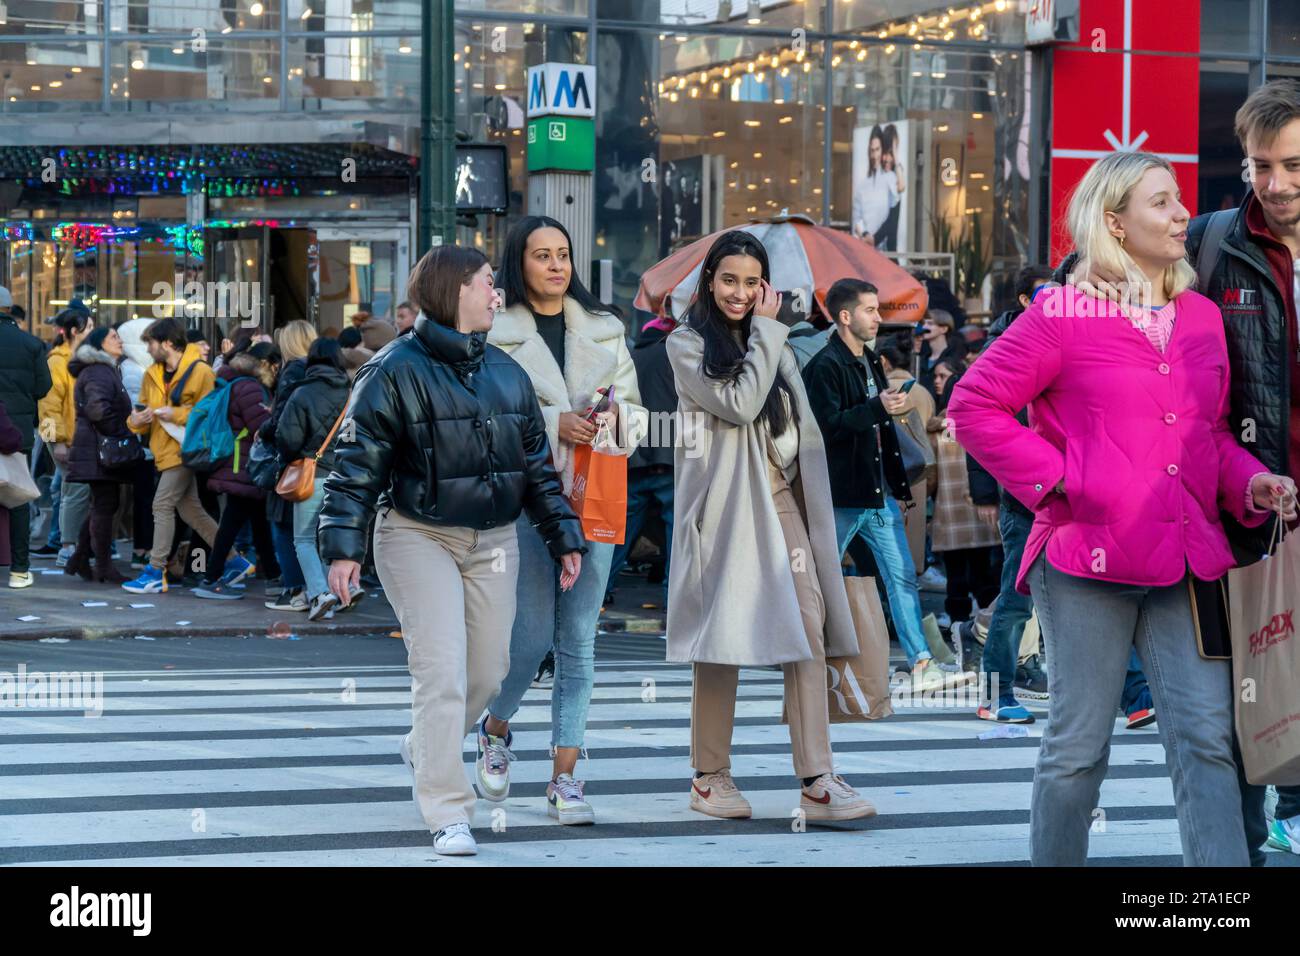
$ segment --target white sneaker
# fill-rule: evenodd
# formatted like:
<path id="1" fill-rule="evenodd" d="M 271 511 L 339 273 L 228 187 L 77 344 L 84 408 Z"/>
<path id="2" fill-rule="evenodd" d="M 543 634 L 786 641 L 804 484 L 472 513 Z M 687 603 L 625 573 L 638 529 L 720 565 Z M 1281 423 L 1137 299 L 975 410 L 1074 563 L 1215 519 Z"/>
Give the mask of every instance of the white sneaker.
<path id="1" fill-rule="evenodd" d="M 435 852 L 441 855 L 456 856 L 477 855 L 477 846 L 471 832 L 469 824 L 461 822 L 449 825 L 435 832 L 433 844 Z"/>
<path id="2" fill-rule="evenodd" d="M 510 785 L 510 764 L 515 758 L 509 747 L 511 734 L 504 738 L 488 735 L 480 722 L 476 735 L 478 751 L 476 762 L 476 784 L 481 797 L 492 802 L 501 802 L 508 798 Z"/>
<path id="3" fill-rule="evenodd" d="M 924 573 L 919 575 L 917 579 L 918 587 L 922 590 L 933 592 L 946 593 L 947 589 L 947 580 L 945 575 L 933 566 L 926 569 Z"/>
<path id="4" fill-rule="evenodd" d="M 8 583 L 8 587 L 14 589 L 20 589 L 30 587 L 34 582 L 34 575 L 30 572 L 10 572 Z"/>
<path id="5" fill-rule="evenodd" d="M 908 684 L 913 694 L 942 691 L 962 686 L 975 680 L 977 675 L 963 670 L 955 664 L 943 664 L 931 659 L 923 667 L 914 668 Z"/>
<path id="6" fill-rule="evenodd" d="M 589 825 L 595 822 L 594 810 L 585 799 L 583 783 L 574 779 L 571 774 L 563 773 L 547 785 L 548 814 L 564 825 Z"/>
<path id="7" fill-rule="evenodd" d="M 339 603 L 339 599 L 332 592 L 326 591 L 312 599 L 308 615 L 308 619 L 313 622 L 318 620 L 334 609 Z"/>

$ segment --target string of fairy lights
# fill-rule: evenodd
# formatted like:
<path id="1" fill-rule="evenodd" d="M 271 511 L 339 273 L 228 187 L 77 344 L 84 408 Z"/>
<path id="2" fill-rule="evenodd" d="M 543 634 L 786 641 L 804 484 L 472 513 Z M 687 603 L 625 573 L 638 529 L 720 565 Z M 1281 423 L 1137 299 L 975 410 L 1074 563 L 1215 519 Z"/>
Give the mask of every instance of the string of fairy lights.
<path id="1" fill-rule="evenodd" d="M 992 0 L 965 7 L 950 7 L 945 10 L 889 23 L 860 32 L 876 42 L 867 42 L 857 39 L 847 41 L 848 55 L 834 54 L 830 65 L 834 70 L 847 62 L 862 63 L 868 59 L 873 45 L 881 55 L 888 57 L 896 53 L 901 45 L 911 44 L 918 51 L 928 44 L 950 43 L 960 36 L 967 40 L 984 40 L 988 38 L 988 16 L 1013 10 L 1016 5 L 1009 0 Z M 810 73 L 814 63 L 804 50 L 792 47 L 738 57 L 703 68 L 690 69 L 668 74 L 658 83 L 658 93 L 673 104 L 683 98 L 697 99 L 706 92 L 718 96 L 727 85 L 730 98 L 738 99 L 746 76 L 761 84 L 773 73 L 783 78 L 797 72 Z"/>

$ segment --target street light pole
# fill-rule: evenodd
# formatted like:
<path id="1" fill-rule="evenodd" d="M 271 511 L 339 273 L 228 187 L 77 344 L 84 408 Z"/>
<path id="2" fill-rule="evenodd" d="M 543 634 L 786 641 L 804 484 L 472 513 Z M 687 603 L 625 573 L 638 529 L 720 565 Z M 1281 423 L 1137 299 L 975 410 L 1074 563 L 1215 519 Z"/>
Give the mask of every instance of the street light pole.
<path id="1" fill-rule="evenodd" d="M 454 242 L 455 214 L 453 187 L 455 147 L 455 108 L 453 67 L 454 22 L 454 0 L 422 0 L 421 65 L 421 122 L 420 201 L 416 257 L 421 257 L 431 246 Z"/>

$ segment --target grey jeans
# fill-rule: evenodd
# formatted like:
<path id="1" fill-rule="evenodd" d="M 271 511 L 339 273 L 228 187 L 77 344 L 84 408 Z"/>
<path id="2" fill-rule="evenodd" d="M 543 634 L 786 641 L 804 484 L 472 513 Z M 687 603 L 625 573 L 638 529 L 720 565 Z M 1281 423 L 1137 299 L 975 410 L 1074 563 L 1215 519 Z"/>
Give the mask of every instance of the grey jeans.
<path id="1" fill-rule="evenodd" d="M 1136 586 L 1072 576 L 1053 568 L 1041 554 L 1031 568 L 1028 579 L 1047 647 L 1051 705 L 1038 756 L 1031 805 L 1031 859 L 1034 866 L 1081 866 L 1086 862 L 1089 832 L 1094 821 L 1131 648 L 1136 645 L 1152 694 L 1171 778 L 1185 866 L 1249 866 L 1232 745 L 1233 709 L 1231 662 L 1202 659 L 1198 654 L 1186 581 L 1167 587 Z"/>

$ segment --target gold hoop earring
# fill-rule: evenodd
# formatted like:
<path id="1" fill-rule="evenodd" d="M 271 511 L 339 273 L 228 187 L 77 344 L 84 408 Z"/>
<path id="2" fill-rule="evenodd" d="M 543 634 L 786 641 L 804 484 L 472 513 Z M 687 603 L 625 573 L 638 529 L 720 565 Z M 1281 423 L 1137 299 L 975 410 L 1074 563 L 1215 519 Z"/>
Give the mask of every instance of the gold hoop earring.
<path id="1" fill-rule="evenodd" d="M 1125 236 L 1121 235 L 1117 237 L 1119 245 L 1124 249 L 1125 241 Z"/>

